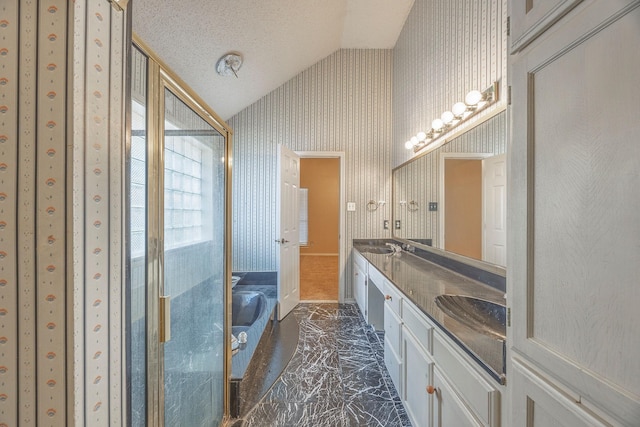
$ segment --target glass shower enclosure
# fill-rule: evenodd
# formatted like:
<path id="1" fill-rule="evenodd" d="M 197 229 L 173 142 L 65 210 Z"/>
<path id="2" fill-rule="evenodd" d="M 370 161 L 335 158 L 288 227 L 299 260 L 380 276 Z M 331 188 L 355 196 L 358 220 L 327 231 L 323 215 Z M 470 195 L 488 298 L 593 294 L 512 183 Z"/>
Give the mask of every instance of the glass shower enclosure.
<path id="1" fill-rule="evenodd" d="M 228 414 L 227 396 L 229 360 L 228 329 L 229 223 L 229 132 L 225 125 L 176 82 L 174 78 L 138 45 L 132 49 L 131 86 L 132 93 L 128 188 L 129 203 L 128 346 L 128 426 L 219 426 Z"/>

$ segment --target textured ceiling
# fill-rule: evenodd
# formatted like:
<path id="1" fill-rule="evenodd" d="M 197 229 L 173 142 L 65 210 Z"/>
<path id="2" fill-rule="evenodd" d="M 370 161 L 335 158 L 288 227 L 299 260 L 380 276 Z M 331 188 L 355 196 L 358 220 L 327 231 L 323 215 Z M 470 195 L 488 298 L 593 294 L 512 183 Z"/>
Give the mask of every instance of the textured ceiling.
<path id="1" fill-rule="evenodd" d="M 135 0 L 131 2 L 133 9 L 133 31 L 144 42 L 222 118 L 226 120 L 307 68 L 341 48 L 393 48 L 414 0 L 164 0 Z M 244 62 L 238 74 L 240 78 L 219 76 L 215 71 L 216 61 L 229 50 L 243 54 Z"/>

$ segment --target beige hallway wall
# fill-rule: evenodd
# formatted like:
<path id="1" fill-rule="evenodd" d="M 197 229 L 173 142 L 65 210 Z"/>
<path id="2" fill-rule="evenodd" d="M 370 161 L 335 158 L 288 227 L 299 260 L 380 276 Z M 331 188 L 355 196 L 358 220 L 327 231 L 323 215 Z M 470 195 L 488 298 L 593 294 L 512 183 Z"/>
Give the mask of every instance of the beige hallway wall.
<path id="1" fill-rule="evenodd" d="M 340 183 L 340 158 L 301 158 L 300 187 L 308 189 L 309 235 L 309 245 L 300 248 L 301 255 L 316 254 L 330 254 L 337 255 L 339 251 L 339 205 Z"/>

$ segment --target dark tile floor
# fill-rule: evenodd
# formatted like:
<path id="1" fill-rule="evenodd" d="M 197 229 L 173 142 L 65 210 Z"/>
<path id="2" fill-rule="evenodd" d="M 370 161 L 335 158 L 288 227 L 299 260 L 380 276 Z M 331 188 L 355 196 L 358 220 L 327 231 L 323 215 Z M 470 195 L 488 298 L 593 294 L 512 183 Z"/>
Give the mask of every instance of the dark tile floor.
<path id="1" fill-rule="evenodd" d="M 234 427 L 278 426 L 341 427 L 369 426 L 402 427 L 411 425 L 398 395 L 392 383 L 383 361 L 383 335 L 368 328 L 355 304 L 299 304 L 292 313 L 300 322 L 300 336 L 296 352 L 280 377 L 264 397 L 244 419 L 234 423 Z"/>

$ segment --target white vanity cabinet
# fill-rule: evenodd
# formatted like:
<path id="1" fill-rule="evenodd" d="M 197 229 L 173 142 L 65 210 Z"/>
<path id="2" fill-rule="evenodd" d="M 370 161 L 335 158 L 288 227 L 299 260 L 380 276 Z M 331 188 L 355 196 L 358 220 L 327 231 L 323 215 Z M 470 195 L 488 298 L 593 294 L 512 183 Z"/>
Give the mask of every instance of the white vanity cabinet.
<path id="1" fill-rule="evenodd" d="M 384 346 L 384 358 L 385 364 L 398 393 L 402 396 L 403 384 L 404 384 L 403 375 L 403 361 L 400 343 L 402 330 L 402 322 L 398 315 L 392 310 L 389 304 L 384 303 L 384 325 L 385 329 Z"/>
<path id="2" fill-rule="evenodd" d="M 375 311 L 384 313 L 384 362 L 414 427 L 442 427 L 463 426 L 506 427 L 501 421 L 502 417 L 500 399 L 505 387 L 498 384 L 468 355 L 430 319 L 371 263 L 363 266 L 367 273 L 369 290 L 373 288 L 384 295 L 383 307 L 366 304 L 369 316 Z M 362 267 L 355 260 L 367 260 L 359 254 L 354 259 L 354 272 L 362 271 Z"/>
<path id="3" fill-rule="evenodd" d="M 434 382 L 433 378 L 434 362 L 423 346 L 405 323 L 402 329 L 402 347 L 404 358 L 402 377 L 404 378 L 404 389 L 399 393 L 413 426 L 429 426 L 433 411 L 433 400 L 428 391 L 430 386 L 433 386 Z"/>
<path id="4" fill-rule="evenodd" d="M 359 308 L 366 321 L 367 317 L 367 290 L 368 278 L 367 274 L 368 270 L 368 262 L 360 253 L 354 250 L 353 253 L 353 289 L 354 297 Z"/>
<path id="5" fill-rule="evenodd" d="M 403 300 L 403 353 L 405 393 L 402 397 L 413 426 L 473 426 L 496 427 L 501 425 L 500 386 L 491 384 L 493 380 L 487 377 L 457 346 L 452 340 L 434 326 L 432 322 L 409 301 Z"/>
<path id="6" fill-rule="evenodd" d="M 354 298 L 366 322 L 375 330 L 381 330 L 384 328 L 383 309 L 383 291 L 384 283 L 383 276 L 374 268 L 369 269 L 369 262 L 356 250 L 353 251 L 353 284 Z"/>
<path id="7" fill-rule="evenodd" d="M 402 299 L 401 295 L 389 281 L 382 277 L 375 277 L 378 272 L 374 273 L 374 280 L 382 281 L 384 294 L 384 329 L 385 333 L 384 342 L 384 354 L 385 364 L 388 370 L 398 392 L 401 397 L 404 383 L 403 372 L 402 332 L 402 326 L 401 307 Z"/>

